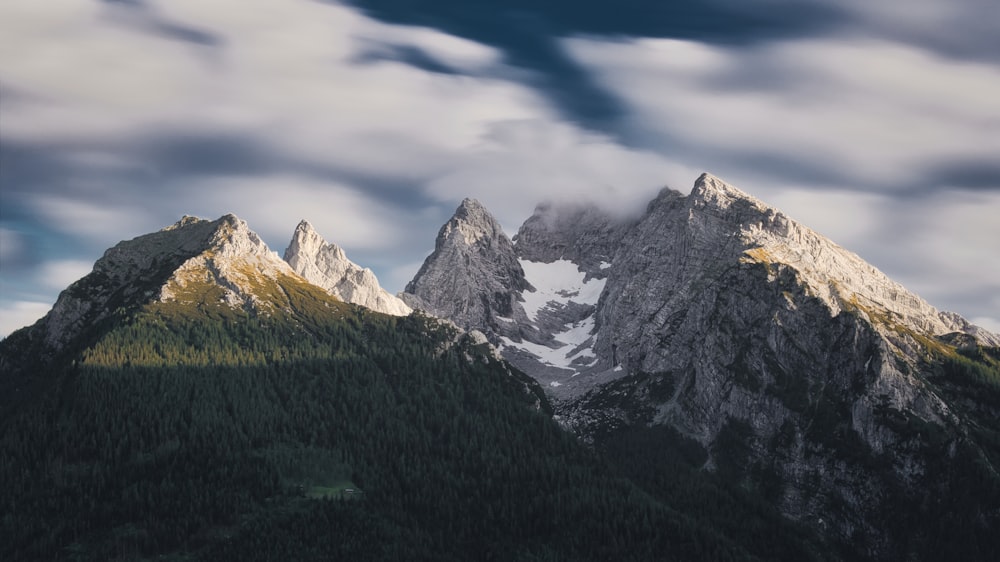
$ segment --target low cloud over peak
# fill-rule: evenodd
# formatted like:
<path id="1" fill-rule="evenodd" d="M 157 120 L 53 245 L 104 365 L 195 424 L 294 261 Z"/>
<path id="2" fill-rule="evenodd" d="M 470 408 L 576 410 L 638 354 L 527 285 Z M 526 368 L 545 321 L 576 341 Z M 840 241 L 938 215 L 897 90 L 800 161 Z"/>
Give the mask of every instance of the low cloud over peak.
<path id="1" fill-rule="evenodd" d="M 996 3 L 980 0 L 878 4 L 811 0 L 791 6 L 776 0 L 685 2 L 657 5 L 629 0 L 610 15 L 603 6 L 558 1 L 499 3 L 490 10 L 454 2 L 255 0 L 252 10 L 238 0 L 109 0 L 98 2 L 11 0 L 0 5 L 0 226 L 3 234 L 3 310 L 37 310 L 26 304 L 55 300 L 39 280 L 60 263 L 91 262 L 117 241 L 169 224 L 185 213 L 207 216 L 236 211 L 280 251 L 303 216 L 395 290 L 406 284 L 408 264 L 419 264 L 431 248 L 437 229 L 465 196 L 481 200 L 512 234 L 542 200 L 585 199 L 623 214 L 636 213 L 665 185 L 685 192 L 702 170 L 710 170 L 850 247 L 939 306 L 970 316 L 1000 318 L 998 277 L 983 258 L 998 255 L 993 217 L 1000 213 L 996 97 L 1000 95 L 1000 50 L 988 16 Z M 949 260 L 921 259 L 922 247 L 937 246 Z"/>

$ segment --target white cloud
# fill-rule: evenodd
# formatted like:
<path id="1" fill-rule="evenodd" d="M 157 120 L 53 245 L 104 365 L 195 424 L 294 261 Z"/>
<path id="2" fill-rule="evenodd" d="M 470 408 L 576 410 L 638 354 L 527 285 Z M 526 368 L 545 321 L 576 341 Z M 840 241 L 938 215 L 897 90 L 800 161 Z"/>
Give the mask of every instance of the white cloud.
<path id="1" fill-rule="evenodd" d="M 4 136 L 26 140 L 59 139 L 82 139 L 127 133 L 138 127 L 175 122 L 180 109 L 197 101 L 201 93 L 200 88 L 213 71 L 201 61 L 187 56 L 183 47 L 141 30 L 129 29 L 101 16 L 112 8 L 99 2 L 83 3 L 71 0 L 54 0 L 43 5 L 27 0 L 11 0 L 0 7 L 0 79 L 28 95 L 29 100 L 0 109 Z"/>
<path id="2" fill-rule="evenodd" d="M 701 170 L 674 165 L 652 153 L 621 147 L 612 140 L 561 122 L 552 107 L 529 87 L 501 78 L 488 78 L 491 72 L 507 76 L 498 50 L 426 28 L 383 24 L 342 6 L 314 2 L 254 1 L 252 10 L 244 2 L 179 0 L 149 4 L 158 16 L 218 37 L 217 47 L 194 46 L 153 33 L 140 17 L 108 17 L 121 7 L 90 5 L 52 15 L 30 6 L 30 18 L 16 18 L 21 49 L 66 32 L 70 40 L 37 62 L 30 57 L 0 59 L 0 75 L 22 91 L 46 93 L 45 101 L 16 105 L 5 112 L 14 124 L 1 133 L 19 140 L 63 141 L 99 138 L 111 147 L 135 137 L 176 134 L 244 138 L 277 157 L 386 178 L 394 178 L 449 205 L 469 195 L 484 200 L 509 228 L 516 228 L 539 200 L 581 195 L 621 208 L 639 208 L 665 183 L 688 185 Z M 388 248 L 406 238 L 402 231 L 426 216 L 400 217 L 351 186 L 328 184 L 293 171 L 279 171 L 267 177 L 185 178 L 183 186 L 167 183 L 148 194 L 151 205 L 136 217 L 147 225 L 168 223 L 181 213 L 210 214 L 236 212 L 269 240 L 288 237 L 301 215 L 320 210 L 321 217 L 308 217 L 327 237 L 350 250 Z M 36 195 L 35 209 L 59 228 L 97 241 L 120 214 L 132 210 L 124 202 Z M 432 73 L 392 60 L 357 65 L 356 53 L 374 43 L 414 46 L 454 68 L 475 72 L 475 76 Z M 92 150 L 72 160 L 96 169 L 118 164 L 114 157 L 97 160 Z M 141 186 L 122 185 L 115 189 L 138 192 Z M 187 197 L 163 197 L 180 189 Z M 175 170 L 159 169 L 166 178 Z"/>
<path id="3" fill-rule="evenodd" d="M 159 222 L 153 219 L 155 211 L 125 200 L 116 200 L 103 196 L 88 199 L 84 192 L 77 196 L 46 194 L 31 194 L 26 199 L 29 207 L 41 217 L 48 228 L 76 237 L 83 237 L 89 242 L 99 247 L 107 247 L 126 237 L 130 238 L 150 231 L 150 226 Z"/>
<path id="4" fill-rule="evenodd" d="M 324 238 L 343 247 L 348 251 L 357 250 L 388 249 L 398 244 L 407 236 L 408 217 L 349 186 L 291 175 L 218 178 L 197 181 L 184 187 L 192 194 L 197 194 L 198 213 L 208 213 L 212 219 L 231 212 L 243 219 L 266 240 L 271 241 L 272 249 L 282 254 L 299 220 L 308 219 Z M 178 205 L 191 202 L 179 202 L 174 205 L 177 215 L 184 212 Z"/>
<path id="5" fill-rule="evenodd" d="M 36 276 L 40 285 L 56 291 L 62 291 L 74 282 L 91 272 L 94 263 L 81 260 L 61 260 L 47 262 L 42 265 Z"/>
<path id="6" fill-rule="evenodd" d="M 542 200 L 583 199 L 623 213 L 638 212 L 665 184 L 676 180 L 688 186 L 699 173 L 695 169 L 671 163 L 654 153 L 624 147 L 601 135 L 584 132 L 572 126 L 536 120 L 496 122 L 486 135 L 447 171 L 430 182 L 430 192 L 444 200 L 456 200 L 466 196 L 478 197 L 509 228 L 516 228 Z"/>
<path id="7" fill-rule="evenodd" d="M 960 63 L 908 46 L 877 40 L 842 42 L 825 39 L 806 39 L 735 48 L 710 46 L 688 41 L 653 39 L 611 42 L 589 39 L 566 39 L 566 50 L 636 111 L 634 126 L 650 136 L 666 136 L 702 150 L 707 160 L 714 152 L 745 151 L 832 170 L 868 184 L 899 185 L 914 181 L 928 163 L 956 158 L 987 159 L 1000 152 L 1000 119 L 995 100 L 1000 88 L 1000 69 L 986 64 Z"/>
<path id="8" fill-rule="evenodd" d="M 266 235 L 276 235 L 279 221 L 285 239 L 301 215 L 319 209 L 324 216 L 311 218 L 333 240 L 347 247 L 376 248 L 400 239 L 398 231 L 422 216 L 417 208 L 413 218 L 396 216 L 352 186 L 334 185 L 303 177 L 302 170 L 278 170 L 269 177 L 170 180 L 174 163 L 122 161 L 116 152 L 133 155 L 136 140 L 192 137 L 245 139 L 250 145 L 283 160 L 386 178 L 421 189 L 428 179 L 447 172 L 499 122 L 525 119 L 554 124 L 552 109 L 531 89 L 504 79 L 430 73 L 395 61 L 357 65 L 355 55 L 368 43 L 381 41 L 414 46 L 456 68 L 479 72 L 503 65 L 497 50 L 427 28 L 382 24 L 339 5 L 309 1 L 257 0 L 251 2 L 182 0 L 146 3 L 141 14 L 129 6 L 56 0 L 43 9 L 33 2 L 13 0 L 0 6 L 0 81 L 24 95 L 15 103 L 0 105 L 1 136 L 18 142 L 56 146 L 62 159 L 93 174 L 65 179 L 65 184 L 23 196 L 29 206 L 54 228 L 105 248 L 124 233 L 134 235 L 173 221 L 182 213 L 209 214 L 235 211 Z M 155 32 L 149 22 L 154 16 L 217 37 L 216 45 L 195 45 Z M 117 173 L 128 178 L 103 187 L 98 182 Z M 144 174 L 142 179 L 126 175 L 123 170 Z"/>
<path id="9" fill-rule="evenodd" d="M 0 306 L 0 339 L 21 328 L 30 325 L 45 315 L 53 305 L 49 303 L 23 301 L 4 303 Z"/>
<path id="10" fill-rule="evenodd" d="M 365 22 L 364 29 L 356 33 L 359 39 L 371 41 L 376 48 L 379 44 L 415 47 L 419 49 L 435 59 L 455 69 L 470 72 L 480 71 L 501 64 L 502 54 L 495 49 L 472 41 L 426 28 L 396 25 L 389 25 L 370 20 Z"/>
<path id="11" fill-rule="evenodd" d="M 194 22 L 198 28 L 221 38 L 217 47 L 197 47 L 153 33 L 144 25 L 128 25 L 133 18 L 110 18 L 106 14 L 131 8 L 56 0 L 61 6 L 41 8 L 25 0 L 13 0 L 0 9 L 0 38 L 0 78 L 22 91 L 39 96 L 0 109 L 6 137 L 32 141 L 113 138 L 174 131 L 220 131 L 253 136 L 281 151 L 317 161 L 399 173 L 424 173 L 476 139 L 491 121 L 543 117 L 549 112 L 544 103 L 531 89 L 499 79 L 429 73 L 402 63 L 355 64 L 352 59 L 365 42 L 388 41 L 416 46 L 458 68 L 480 69 L 499 65 L 500 55 L 493 49 L 430 29 L 378 23 L 342 6 L 302 1 L 256 0 L 250 8 L 246 2 L 178 0 L 153 6 L 177 22 Z M 422 150 L 412 159 L 378 143 L 401 137 Z"/>

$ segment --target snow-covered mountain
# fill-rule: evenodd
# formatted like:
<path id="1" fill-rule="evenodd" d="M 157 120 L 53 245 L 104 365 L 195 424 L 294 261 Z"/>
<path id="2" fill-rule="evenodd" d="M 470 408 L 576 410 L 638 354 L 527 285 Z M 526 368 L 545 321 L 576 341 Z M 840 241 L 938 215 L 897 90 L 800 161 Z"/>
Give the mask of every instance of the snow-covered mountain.
<path id="1" fill-rule="evenodd" d="M 404 316 L 413 311 L 403 301 L 382 289 L 374 273 L 369 268 L 362 268 L 348 259 L 343 249 L 333 243 L 327 242 L 313 227 L 308 221 L 303 220 L 298 225 L 291 241 L 284 254 L 284 258 L 295 272 L 310 282 L 325 289 L 331 294 L 346 302 L 357 304 L 376 311 L 397 316 Z"/>

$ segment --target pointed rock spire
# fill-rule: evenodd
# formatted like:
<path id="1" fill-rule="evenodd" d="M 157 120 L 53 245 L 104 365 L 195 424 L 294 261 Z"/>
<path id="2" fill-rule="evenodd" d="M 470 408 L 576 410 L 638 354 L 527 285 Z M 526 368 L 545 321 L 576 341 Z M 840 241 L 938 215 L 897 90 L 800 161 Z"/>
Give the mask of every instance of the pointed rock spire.
<path id="1" fill-rule="evenodd" d="M 526 280 L 512 243 L 498 222 L 480 202 L 467 198 L 461 202 L 451 219 L 444 224 L 438 234 L 434 251 L 426 260 L 401 297 L 409 303 L 434 315 L 452 320 L 465 330 L 472 327 L 495 332 L 501 323 L 496 317 L 509 318 L 525 314 L 518 301 L 518 293 L 530 287 Z"/>
<path id="2" fill-rule="evenodd" d="M 456 210 L 451 220 L 443 226 L 438 236 L 437 242 L 439 243 L 453 236 L 461 236 L 466 245 L 471 246 L 482 240 L 493 241 L 506 237 L 500 224 L 479 201 L 471 198 L 465 198 Z"/>
<path id="3" fill-rule="evenodd" d="M 283 257 L 295 272 L 307 280 L 346 302 L 360 305 L 382 313 L 403 316 L 411 313 L 411 308 L 398 298 L 382 289 L 374 273 L 369 269 L 360 267 L 348 259 L 343 249 L 337 245 L 326 241 L 307 220 L 303 220 L 299 224 Z"/>
<path id="4" fill-rule="evenodd" d="M 701 175 L 696 181 L 689 197 L 691 204 L 696 207 L 715 207 L 721 209 L 727 209 L 737 202 L 741 202 L 746 205 L 760 209 L 766 209 L 767 205 L 754 197 L 707 172 Z"/>

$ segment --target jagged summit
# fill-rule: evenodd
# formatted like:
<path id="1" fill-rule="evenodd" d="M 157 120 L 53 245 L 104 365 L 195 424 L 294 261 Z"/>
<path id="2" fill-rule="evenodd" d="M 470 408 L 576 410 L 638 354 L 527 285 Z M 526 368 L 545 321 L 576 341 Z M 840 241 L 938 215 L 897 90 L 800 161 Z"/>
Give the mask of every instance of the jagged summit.
<path id="1" fill-rule="evenodd" d="M 871 531 L 880 514 L 867 503 L 869 496 L 885 493 L 884 475 L 854 468 L 841 461 L 845 453 L 879 458 L 906 482 L 920 482 L 940 453 L 926 455 L 914 447 L 912 433 L 900 429 L 900 420 L 935 426 L 955 444 L 965 438 L 968 427 L 937 385 L 948 362 L 980 356 L 982 365 L 997 365 L 980 347 L 1000 345 L 1000 338 L 950 313 L 941 312 L 854 254 L 716 176 L 706 173 L 697 178 L 688 196 L 666 187 L 649 203 L 643 216 L 631 222 L 615 222 L 598 209 L 579 203 L 541 204 L 522 225 L 510 250 L 502 235 L 490 235 L 490 218 L 477 202 L 466 201 L 441 231 L 435 250 L 408 289 L 434 305 L 426 310 L 494 335 L 504 357 L 538 380 L 558 403 L 563 422 L 585 435 L 596 436 L 621 428 L 666 425 L 715 452 L 737 427 L 748 466 L 765 467 L 786 484 L 774 501 L 785 514 L 808 525 L 822 519 L 823 530 L 853 540 L 853 532 L 877 543 L 885 534 Z M 831 512 L 823 498 L 830 497 L 849 509 Z M 706 467 L 725 463 L 712 453 Z M 827 475 L 808 484 L 805 474 Z M 499 301 L 511 307 L 476 306 Z"/>
<path id="2" fill-rule="evenodd" d="M 288 265 L 279 258 L 245 222 L 234 215 L 228 214 L 214 221 L 187 216 L 162 230 L 122 242 L 111 248 L 96 262 L 92 272 L 62 292 L 52 310 L 30 329 L 40 334 L 48 346 L 58 350 L 78 335 L 116 314 L 129 311 L 153 302 L 183 306 L 219 305 L 262 313 L 281 305 L 274 298 L 273 283 L 297 277 Z"/>
<path id="3" fill-rule="evenodd" d="M 738 201 L 762 211 L 768 207 L 765 203 L 719 178 L 707 172 L 701 175 L 695 182 L 689 197 L 692 204 L 696 206 L 701 205 L 713 206 L 725 210 Z"/>
<path id="4" fill-rule="evenodd" d="M 454 214 L 457 216 L 466 216 L 469 214 L 474 214 L 491 215 L 483 204 L 474 198 L 465 197 L 461 202 Z"/>
<path id="5" fill-rule="evenodd" d="M 348 259 L 343 249 L 337 245 L 326 241 L 307 220 L 302 220 L 298 225 L 283 257 L 296 273 L 342 300 L 388 314 L 402 316 L 411 313 L 411 308 L 398 298 L 390 294 L 381 288 L 375 275 L 370 269 L 362 268 Z"/>
<path id="6" fill-rule="evenodd" d="M 411 306 L 452 321 L 464 329 L 475 327 L 489 334 L 503 329 L 498 318 L 524 318 L 524 313 L 518 301 L 519 292 L 532 289 L 527 282 L 512 243 L 497 220 L 476 200 L 467 198 L 459 205 L 451 219 L 442 226 L 435 242 L 435 250 L 426 260 L 400 297 Z"/>
<path id="7" fill-rule="evenodd" d="M 954 314 L 940 311 L 857 255 L 763 202 L 710 174 L 703 174 L 696 182 L 689 199 L 693 208 L 703 209 L 704 214 L 718 217 L 715 235 L 721 242 L 727 233 L 734 233 L 739 242 L 740 260 L 790 267 L 795 270 L 800 283 L 806 287 L 810 295 L 822 299 L 832 316 L 845 311 L 863 316 L 878 329 L 890 332 L 910 330 L 935 336 L 956 332 L 971 334 L 987 345 L 999 345 L 1000 340 L 993 335 L 972 325 Z"/>
<path id="8" fill-rule="evenodd" d="M 437 243 L 444 243 L 453 236 L 461 236 L 464 243 L 471 246 L 483 241 L 490 243 L 505 235 L 499 223 L 493 216 L 477 199 L 465 198 L 457 208 L 451 219 L 443 226 L 438 235 Z"/>

